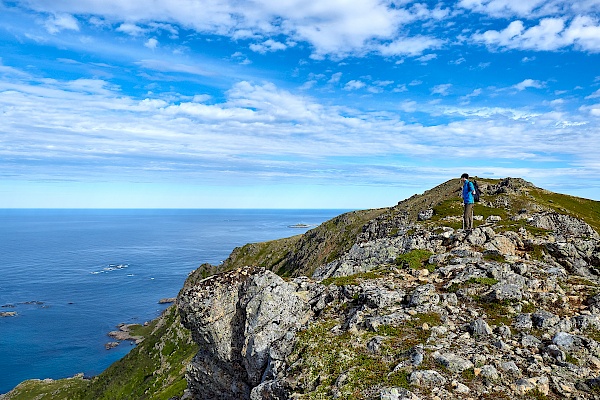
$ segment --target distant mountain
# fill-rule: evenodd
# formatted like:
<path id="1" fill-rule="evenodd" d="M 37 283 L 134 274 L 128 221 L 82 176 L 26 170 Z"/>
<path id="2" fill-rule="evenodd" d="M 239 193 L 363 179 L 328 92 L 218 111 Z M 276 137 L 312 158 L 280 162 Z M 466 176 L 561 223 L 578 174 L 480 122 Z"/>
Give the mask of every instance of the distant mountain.
<path id="1" fill-rule="evenodd" d="M 177 299 L 177 310 L 172 306 L 144 332 L 145 340 L 124 358 L 94 379 L 74 378 L 50 382 L 26 381 L 4 397 L 8 399 L 32 398 L 107 399 L 415 399 L 558 398 L 597 399 L 600 392 L 600 202 L 549 192 L 518 178 L 496 180 L 476 178 L 482 191 L 481 202 L 475 205 L 475 229 L 469 232 L 461 229 L 460 181 L 454 179 L 388 208 L 346 213 L 296 237 L 237 247 L 222 265 L 204 265 L 189 276 Z"/>

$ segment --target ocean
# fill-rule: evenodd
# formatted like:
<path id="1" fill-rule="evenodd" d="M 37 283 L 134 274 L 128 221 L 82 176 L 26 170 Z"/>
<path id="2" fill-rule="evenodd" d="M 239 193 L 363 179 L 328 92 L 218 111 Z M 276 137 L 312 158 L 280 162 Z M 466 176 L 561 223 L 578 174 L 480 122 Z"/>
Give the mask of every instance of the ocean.
<path id="1" fill-rule="evenodd" d="M 0 317 L 0 393 L 5 393 L 25 379 L 63 378 L 82 373 L 88 376 L 97 375 L 113 362 L 123 357 L 133 347 L 128 341 L 108 351 L 104 345 L 114 340 L 106 335 L 120 323 L 143 323 L 157 317 L 168 305 L 158 304 L 159 300 L 176 296 L 188 274 L 203 263 L 217 264 L 223 261 L 236 246 L 291 236 L 305 232 L 310 228 L 291 228 L 296 224 L 307 224 L 313 227 L 346 211 L 341 210 L 69 210 L 0 209 L 0 313 L 15 312 L 16 316 Z"/>

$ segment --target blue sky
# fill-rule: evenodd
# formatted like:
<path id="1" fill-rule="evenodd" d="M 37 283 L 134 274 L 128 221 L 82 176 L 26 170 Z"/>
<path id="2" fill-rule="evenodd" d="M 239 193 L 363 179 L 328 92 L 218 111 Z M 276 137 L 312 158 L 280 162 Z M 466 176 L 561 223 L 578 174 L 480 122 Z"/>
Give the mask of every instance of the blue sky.
<path id="1" fill-rule="evenodd" d="M 458 1 L 294 0 L 235 1 L 231 0 L 156 0 L 151 3 L 133 0 L 0 1 L 0 207 L 370 208 L 387 206 L 464 173 L 491 178 L 522 177 L 546 189 L 600 200 L 600 0 L 462 0 Z"/>

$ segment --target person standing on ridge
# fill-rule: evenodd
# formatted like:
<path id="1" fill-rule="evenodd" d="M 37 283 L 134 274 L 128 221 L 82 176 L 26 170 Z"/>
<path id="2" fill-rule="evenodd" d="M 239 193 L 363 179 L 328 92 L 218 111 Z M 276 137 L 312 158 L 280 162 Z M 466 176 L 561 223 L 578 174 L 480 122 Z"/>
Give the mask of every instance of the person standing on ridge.
<path id="1" fill-rule="evenodd" d="M 462 189 L 462 194 L 464 206 L 463 223 L 463 229 L 469 231 L 473 229 L 473 214 L 474 200 L 475 188 L 472 182 L 469 181 L 469 176 L 466 172 L 461 175 Z"/>

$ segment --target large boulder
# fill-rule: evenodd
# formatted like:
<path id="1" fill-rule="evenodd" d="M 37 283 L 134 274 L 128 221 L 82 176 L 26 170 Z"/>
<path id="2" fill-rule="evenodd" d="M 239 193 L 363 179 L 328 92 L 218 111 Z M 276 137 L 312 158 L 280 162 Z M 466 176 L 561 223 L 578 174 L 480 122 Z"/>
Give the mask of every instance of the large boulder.
<path id="1" fill-rule="evenodd" d="M 284 360 L 291 353 L 296 331 L 312 316 L 310 305 L 297 291 L 298 286 L 287 282 L 273 273 L 264 269 L 242 268 L 237 270 L 213 276 L 183 289 L 178 298 L 178 304 L 183 323 L 192 333 L 193 338 L 201 348 L 188 367 L 188 388 L 195 399 L 250 399 L 251 389 L 261 386 L 257 389 L 261 394 L 271 389 L 279 393 L 285 390 L 281 383 L 277 382 L 277 376 L 284 368 Z"/>

